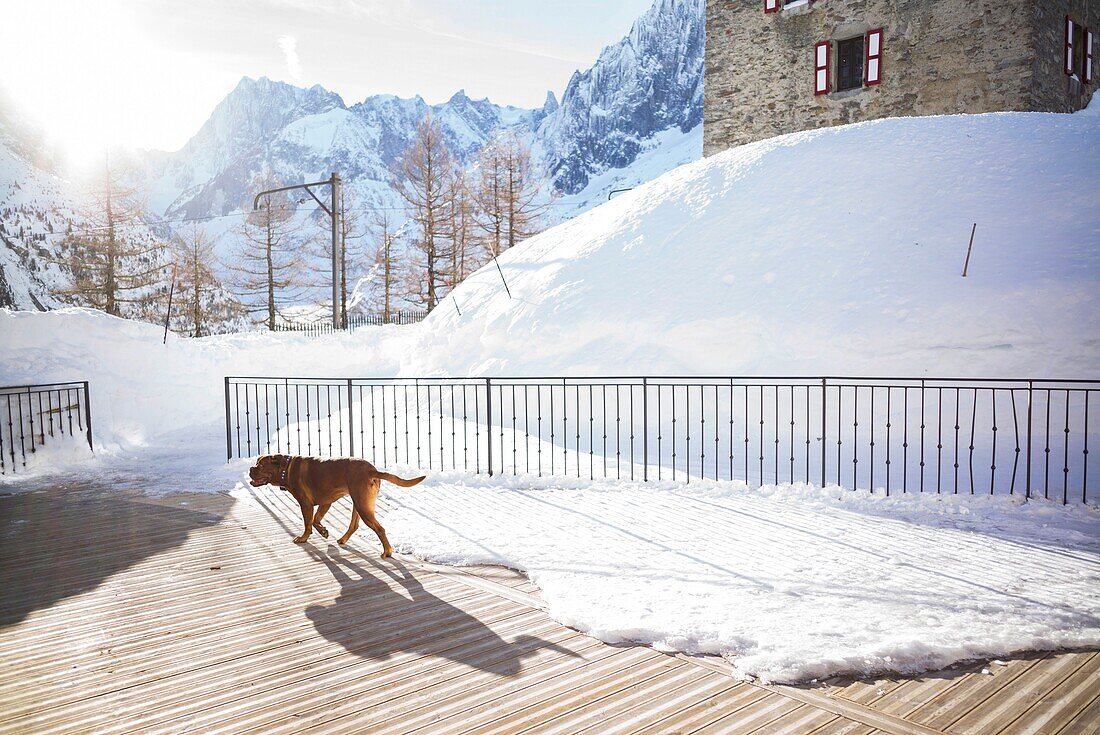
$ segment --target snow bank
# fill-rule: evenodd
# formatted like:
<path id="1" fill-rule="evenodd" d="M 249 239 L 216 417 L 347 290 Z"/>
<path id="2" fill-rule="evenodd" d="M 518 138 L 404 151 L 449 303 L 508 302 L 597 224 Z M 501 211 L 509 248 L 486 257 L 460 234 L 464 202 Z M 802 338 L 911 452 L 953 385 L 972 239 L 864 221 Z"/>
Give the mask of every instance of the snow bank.
<path id="1" fill-rule="evenodd" d="M 223 377 L 229 375 L 385 375 L 398 371 L 400 348 L 390 346 L 400 339 L 398 327 L 385 327 L 316 339 L 290 333 L 254 333 L 185 340 L 170 333 L 163 345 L 163 327 L 119 319 L 92 310 L 68 309 L 45 313 L 0 311 L 0 385 L 89 379 L 92 389 L 93 425 L 97 448 L 106 451 L 145 446 L 150 440 L 195 427 L 206 428 L 207 441 L 214 440 L 224 425 Z"/>
<path id="2" fill-rule="evenodd" d="M 1036 501 L 1023 505 L 1018 499 L 921 495 L 885 499 L 835 488 L 767 487 L 754 492 L 730 483 L 642 484 L 434 476 L 415 490 L 386 490 L 384 522 L 400 551 L 448 564 L 501 564 L 525 571 L 537 584 L 553 618 L 608 642 L 639 641 L 662 649 L 725 656 L 741 675 L 777 682 L 796 682 L 841 673 L 917 672 L 942 668 L 959 660 L 1005 656 L 1014 652 L 1100 645 L 1100 511 Z"/>
<path id="3" fill-rule="evenodd" d="M 1100 184 L 1100 117 L 1090 112 L 1073 115 L 1018 113 L 891 119 L 788 135 L 743 146 L 681 168 L 524 243 L 499 259 L 514 298 L 508 299 L 495 267 L 485 268 L 454 293 L 463 315 L 448 307 L 434 313 L 402 366 L 407 373 L 564 374 L 886 374 L 920 376 L 1094 378 L 1100 370 L 1100 210 L 1094 203 Z M 968 278 L 961 277 L 972 225 L 978 226 Z"/>

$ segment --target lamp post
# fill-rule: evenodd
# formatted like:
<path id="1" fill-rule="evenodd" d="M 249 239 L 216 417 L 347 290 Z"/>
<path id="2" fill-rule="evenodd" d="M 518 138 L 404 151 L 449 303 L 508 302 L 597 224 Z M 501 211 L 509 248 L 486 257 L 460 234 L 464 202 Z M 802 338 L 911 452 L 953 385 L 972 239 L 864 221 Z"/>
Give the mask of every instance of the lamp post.
<path id="1" fill-rule="evenodd" d="M 333 172 L 329 180 L 295 185 L 262 191 L 254 197 L 254 211 L 260 208 L 260 198 L 271 194 L 299 189 L 304 189 L 330 218 L 331 224 L 332 292 L 332 326 L 337 330 L 343 328 L 340 293 L 340 261 L 342 256 L 339 238 L 339 221 L 341 214 L 339 206 L 339 194 L 342 183 L 339 173 Z M 331 196 L 329 207 L 314 193 L 311 187 L 326 186 L 330 186 Z"/>

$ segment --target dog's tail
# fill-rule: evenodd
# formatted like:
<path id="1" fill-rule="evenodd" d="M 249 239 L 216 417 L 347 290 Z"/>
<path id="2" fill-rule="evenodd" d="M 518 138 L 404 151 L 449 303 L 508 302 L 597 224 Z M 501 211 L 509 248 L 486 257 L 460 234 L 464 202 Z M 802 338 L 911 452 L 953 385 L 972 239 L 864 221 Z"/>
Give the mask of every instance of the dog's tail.
<path id="1" fill-rule="evenodd" d="M 416 485 L 423 481 L 427 476 L 422 476 L 412 479 L 404 479 L 395 475 L 383 472 L 379 472 L 379 476 L 380 478 L 401 487 L 411 487 Z"/>

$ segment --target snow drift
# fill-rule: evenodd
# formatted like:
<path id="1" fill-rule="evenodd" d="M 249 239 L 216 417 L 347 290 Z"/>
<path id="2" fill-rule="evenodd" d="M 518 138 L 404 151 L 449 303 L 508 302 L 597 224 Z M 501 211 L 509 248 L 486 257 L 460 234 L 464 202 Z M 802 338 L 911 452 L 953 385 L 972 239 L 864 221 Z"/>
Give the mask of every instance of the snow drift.
<path id="1" fill-rule="evenodd" d="M 789 135 L 744 146 L 689 164 L 524 243 L 499 259 L 514 298 L 509 298 L 494 267 L 483 269 L 454 292 L 462 317 L 451 307 L 436 310 L 402 367 L 409 373 L 598 374 L 680 374 L 753 375 L 884 374 L 913 376 L 1093 378 L 1100 368 L 1100 210 L 1094 204 L 1100 180 L 1100 115 L 1093 111 L 1071 115 L 1012 113 L 884 120 Z M 973 223 L 977 229 L 968 277 L 961 276 Z"/>

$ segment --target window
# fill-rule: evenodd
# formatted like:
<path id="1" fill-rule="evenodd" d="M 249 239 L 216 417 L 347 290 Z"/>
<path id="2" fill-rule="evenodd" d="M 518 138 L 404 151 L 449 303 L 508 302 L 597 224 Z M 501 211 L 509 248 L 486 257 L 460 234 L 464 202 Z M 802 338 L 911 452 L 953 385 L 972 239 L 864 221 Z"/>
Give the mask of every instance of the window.
<path id="1" fill-rule="evenodd" d="M 836 91 L 842 91 L 861 88 L 863 84 L 863 68 L 865 53 L 864 36 L 858 37 L 837 42 L 836 56 L 837 58 Z"/>

